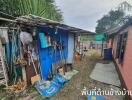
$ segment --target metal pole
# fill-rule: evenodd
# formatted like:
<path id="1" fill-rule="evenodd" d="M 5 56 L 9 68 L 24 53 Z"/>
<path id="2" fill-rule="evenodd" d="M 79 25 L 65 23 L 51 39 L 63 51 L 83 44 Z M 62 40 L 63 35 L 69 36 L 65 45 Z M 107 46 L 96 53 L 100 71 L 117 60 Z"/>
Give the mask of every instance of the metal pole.
<path id="1" fill-rule="evenodd" d="M 102 41 L 102 47 L 101 54 L 101 58 L 103 55 L 103 39 Z"/>

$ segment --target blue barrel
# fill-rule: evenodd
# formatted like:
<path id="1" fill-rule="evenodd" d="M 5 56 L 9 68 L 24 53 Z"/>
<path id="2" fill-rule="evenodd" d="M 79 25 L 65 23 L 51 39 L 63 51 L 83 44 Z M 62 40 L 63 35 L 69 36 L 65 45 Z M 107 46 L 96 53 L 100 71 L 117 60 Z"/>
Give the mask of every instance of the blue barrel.
<path id="1" fill-rule="evenodd" d="M 112 48 L 105 48 L 104 51 L 104 60 L 112 60 Z"/>

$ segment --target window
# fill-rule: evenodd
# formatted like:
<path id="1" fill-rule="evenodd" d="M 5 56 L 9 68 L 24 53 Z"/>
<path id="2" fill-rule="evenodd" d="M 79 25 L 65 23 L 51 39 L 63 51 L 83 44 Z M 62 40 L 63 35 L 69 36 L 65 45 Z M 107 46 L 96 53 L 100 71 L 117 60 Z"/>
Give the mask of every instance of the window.
<path id="1" fill-rule="evenodd" d="M 124 56 L 126 44 L 127 38 L 127 33 L 122 33 L 124 34 L 120 34 L 119 37 L 117 47 L 117 53 L 116 58 L 118 58 L 118 61 L 121 65 L 123 62 Z"/>

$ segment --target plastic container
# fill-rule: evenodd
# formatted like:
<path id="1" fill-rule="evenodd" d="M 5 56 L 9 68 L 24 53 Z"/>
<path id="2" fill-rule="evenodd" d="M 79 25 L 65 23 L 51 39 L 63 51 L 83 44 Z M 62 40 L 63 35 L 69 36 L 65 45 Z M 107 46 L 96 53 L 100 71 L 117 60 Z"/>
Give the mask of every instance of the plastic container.
<path id="1" fill-rule="evenodd" d="M 76 61 L 80 61 L 81 59 L 80 55 L 76 54 L 74 57 L 75 62 Z"/>
<path id="2" fill-rule="evenodd" d="M 105 48 L 104 51 L 104 60 L 112 60 L 112 48 Z"/>

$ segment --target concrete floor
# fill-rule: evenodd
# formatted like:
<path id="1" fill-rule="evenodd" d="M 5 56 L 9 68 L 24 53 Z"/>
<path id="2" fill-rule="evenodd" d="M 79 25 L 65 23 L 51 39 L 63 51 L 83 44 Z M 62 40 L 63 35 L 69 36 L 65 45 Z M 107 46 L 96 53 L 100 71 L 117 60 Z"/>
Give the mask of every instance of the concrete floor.
<path id="1" fill-rule="evenodd" d="M 91 74 L 90 73 L 90 78 L 92 78 L 93 79 L 104 83 L 113 85 L 119 87 L 121 86 L 121 83 L 117 72 L 115 66 L 113 62 L 111 62 L 107 64 L 100 63 L 96 63 L 96 64 Z"/>

